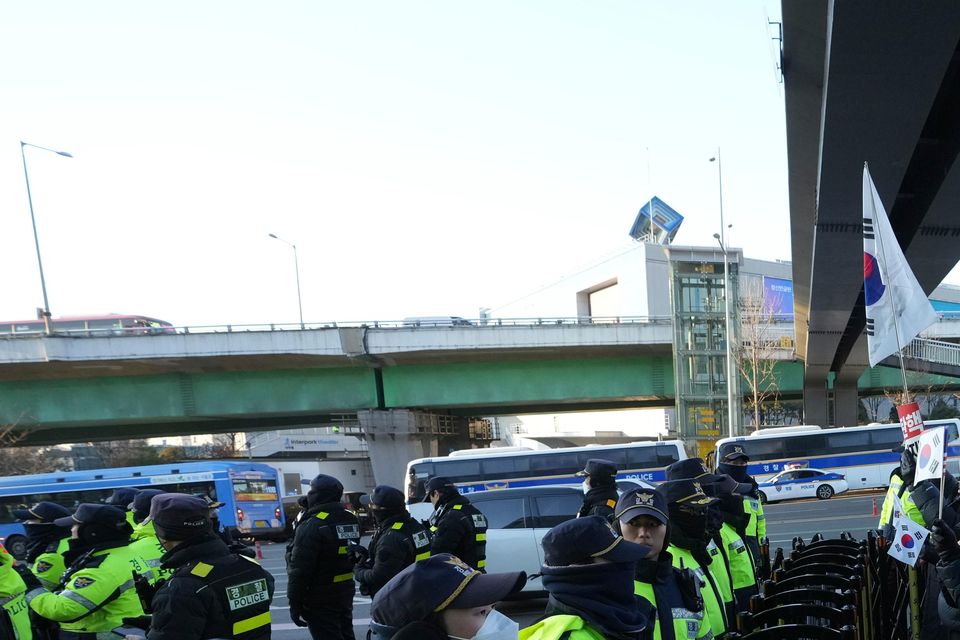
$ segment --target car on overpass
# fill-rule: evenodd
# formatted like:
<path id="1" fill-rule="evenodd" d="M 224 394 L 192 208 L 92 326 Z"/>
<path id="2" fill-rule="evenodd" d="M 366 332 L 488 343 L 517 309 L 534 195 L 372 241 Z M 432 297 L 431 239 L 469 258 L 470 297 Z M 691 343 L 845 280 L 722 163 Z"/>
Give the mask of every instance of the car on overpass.
<path id="1" fill-rule="evenodd" d="M 766 481 L 759 483 L 760 499 L 764 502 L 771 502 L 791 499 L 808 498 L 829 499 L 835 495 L 848 491 L 849 485 L 844 475 L 838 473 L 809 468 L 785 470 L 775 475 Z"/>

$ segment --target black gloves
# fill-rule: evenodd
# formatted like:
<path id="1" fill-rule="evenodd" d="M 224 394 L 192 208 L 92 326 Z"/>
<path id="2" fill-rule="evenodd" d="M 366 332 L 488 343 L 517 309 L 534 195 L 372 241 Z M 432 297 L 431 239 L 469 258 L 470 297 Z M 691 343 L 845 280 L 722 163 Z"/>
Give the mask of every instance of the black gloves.
<path id="1" fill-rule="evenodd" d="M 905 449 L 901 454 L 900 464 L 901 476 L 906 484 L 912 484 L 915 475 L 916 467 L 916 456 L 909 450 Z"/>
<path id="2" fill-rule="evenodd" d="M 12 566 L 14 571 L 19 574 L 25 584 L 27 593 L 37 588 L 42 588 L 42 585 L 27 564 L 17 560 Z"/>
<path id="3" fill-rule="evenodd" d="M 348 556 L 349 560 L 356 565 L 363 565 L 369 558 L 369 550 L 356 542 L 349 543 Z"/>
<path id="4" fill-rule="evenodd" d="M 939 519 L 934 521 L 931 527 L 930 540 L 938 555 L 941 563 L 948 563 L 960 559 L 960 546 L 956 535 L 952 528 L 942 520 Z"/>
<path id="5" fill-rule="evenodd" d="M 290 616 L 293 623 L 299 627 L 307 627 L 308 625 L 307 621 L 302 617 L 303 613 L 302 605 L 299 603 L 290 602 Z"/>

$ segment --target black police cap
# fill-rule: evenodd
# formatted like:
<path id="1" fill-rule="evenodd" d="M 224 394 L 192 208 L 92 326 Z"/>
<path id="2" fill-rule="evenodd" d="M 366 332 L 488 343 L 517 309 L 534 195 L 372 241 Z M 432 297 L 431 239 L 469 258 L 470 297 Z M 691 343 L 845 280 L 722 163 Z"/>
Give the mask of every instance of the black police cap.
<path id="1" fill-rule="evenodd" d="M 397 512 L 405 510 L 405 501 L 403 493 L 399 490 L 393 487 L 385 485 L 378 485 L 374 490 L 372 494 L 361 496 L 361 504 L 370 508 L 370 509 L 388 512 Z"/>
<path id="2" fill-rule="evenodd" d="M 323 491 L 338 491 L 342 494 L 343 490 L 343 486 L 341 482 L 335 478 L 331 476 L 323 474 L 319 474 L 310 481 L 310 490 Z"/>
<path id="3" fill-rule="evenodd" d="M 57 526 L 70 527 L 76 524 L 101 524 L 111 526 L 119 526 L 127 523 L 125 511 L 117 507 L 111 505 L 86 503 L 80 505 L 72 515 L 59 518 L 53 521 Z"/>
<path id="4" fill-rule="evenodd" d="M 151 502 L 154 496 L 165 493 L 165 491 L 158 489 L 145 489 L 141 490 L 138 490 L 128 508 L 136 513 L 149 514 Z"/>
<path id="5" fill-rule="evenodd" d="M 668 510 L 666 497 L 656 489 L 650 488 L 638 487 L 623 493 L 618 500 L 615 509 L 615 516 L 622 523 L 628 523 L 632 520 L 642 515 L 652 516 L 664 524 L 668 524 Z"/>
<path id="6" fill-rule="evenodd" d="M 371 618 L 374 623 L 396 628 L 428 618 L 433 614 L 448 609 L 466 609 L 491 605 L 521 590 L 526 582 L 526 574 L 522 572 L 496 573 L 483 574 L 449 553 L 441 553 L 406 567 L 377 592 L 371 604 Z"/>
<path id="7" fill-rule="evenodd" d="M 65 506 L 53 502 L 43 501 L 35 504 L 29 508 L 20 508 L 12 510 L 12 514 L 17 520 L 24 521 L 37 521 L 51 524 L 59 518 L 66 518 L 70 516 L 72 512 Z"/>
<path id="8" fill-rule="evenodd" d="M 137 488 L 120 488 L 114 490 L 113 494 L 106 499 L 105 504 L 115 506 L 125 510 L 132 503 L 137 491 Z"/>
<path id="9" fill-rule="evenodd" d="M 616 562 L 634 562 L 644 559 L 650 551 L 650 547 L 626 541 L 613 530 L 605 518 L 598 516 L 588 516 L 568 520 L 555 526 L 543 537 L 541 544 L 544 551 L 544 562 L 545 566 L 558 567 L 592 563 L 594 558 L 601 558 Z"/>
<path id="10" fill-rule="evenodd" d="M 700 482 L 692 479 L 681 479 L 661 483 L 657 488 L 664 493 L 668 505 L 678 505 L 704 509 L 709 506 L 718 502 L 717 498 L 712 498 L 706 495 Z"/>
<path id="11" fill-rule="evenodd" d="M 596 458 L 598 459 L 588 459 L 584 469 L 575 475 L 579 476 L 614 477 L 617 472 L 616 464 L 612 461 Z"/>
<path id="12" fill-rule="evenodd" d="M 177 493 L 165 493 L 156 496 L 152 499 L 148 521 L 152 522 L 159 536 L 169 539 L 182 539 L 211 532 L 209 516 L 210 508 L 205 500 L 189 495 Z"/>
<path id="13" fill-rule="evenodd" d="M 732 444 L 723 448 L 721 461 L 729 461 L 737 459 L 744 459 L 748 461 L 750 460 L 749 456 L 746 452 L 744 446 L 740 444 Z"/>
<path id="14" fill-rule="evenodd" d="M 673 463 L 666 468 L 666 472 L 667 480 L 672 480 L 689 479 L 696 480 L 702 484 L 712 483 L 720 480 L 720 476 L 710 472 L 702 458 L 688 458 Z"/>
<path id="15" fill-rule="evenodd" d="M 429 495 L 434 491 L 456 491 L 456 486 L 449 478 L 438 476 L 430 479 L 425 486 L 425 491 L 424 502 L 429 501 Z"/>

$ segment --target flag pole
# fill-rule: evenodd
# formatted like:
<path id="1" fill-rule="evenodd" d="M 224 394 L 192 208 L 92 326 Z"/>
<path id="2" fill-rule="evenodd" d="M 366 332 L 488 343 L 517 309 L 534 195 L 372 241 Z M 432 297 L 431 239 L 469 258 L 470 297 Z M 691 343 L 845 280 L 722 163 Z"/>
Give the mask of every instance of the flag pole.
<path id="1" fill-rule="evenodd" d="M 890 299 L 892 308 L 898 358 L 900 366 L 903 389 L 903 400 L 900 404 L 905 404 L 910 402 L 910 397 L 903 357 L 898 318 L 898 310 L 896 304 L 896 297 L 891 294 Z M 877 227 L 876 239 L 882 263 L 886 265 L 886 259 L 883 244 L 883 234 L 879 232 L 879 225 L 875 223 L 875 227 Z M 864 170 L 869 173 L 868 163 L 864 161 Z M 876 188 L 872 179 L 872 175 L 870 175 L 870 181 L 875 191 Z"/>

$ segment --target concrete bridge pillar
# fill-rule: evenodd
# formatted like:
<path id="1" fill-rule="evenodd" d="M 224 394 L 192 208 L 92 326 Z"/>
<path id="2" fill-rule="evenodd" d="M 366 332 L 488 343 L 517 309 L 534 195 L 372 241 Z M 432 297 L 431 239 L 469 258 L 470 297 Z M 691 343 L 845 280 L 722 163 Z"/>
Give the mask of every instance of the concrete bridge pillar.
<path id="1" fill-rule="evenodd" d="M 842 370 L 834 382 L 834 419 L 833 426 L 839 427 L 846 426 L 856 426 L 859 420 L 858 411 L 859 407 L 858 376 L 845 376 Z"/>
<path id="2" fill-rule="evenodd" d="M 826 378 L 826 371 L 824 370 L 822 376 L 816 374 L 819 372 L 812 372 L 808 369 L 805 373 L 803 385 L 803 423 L 808 425 L 829 426 L 828 413 Z"/>
<path id="3" fill-rule="evenodd" d="M 433 414 L 403 409 L 367 410 L 357 412 L 362 435 L 366 440 L 376 483 L 393 486 L 406 493 L 406 465 L 411 460 L 423 457 L 447 455 L 450 451 L 470 447 L 467 418 Z"/>

